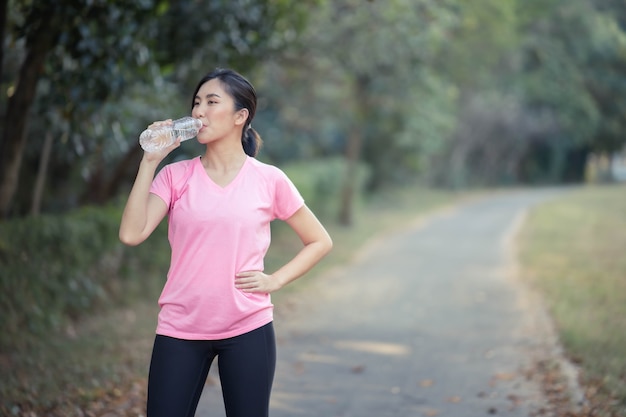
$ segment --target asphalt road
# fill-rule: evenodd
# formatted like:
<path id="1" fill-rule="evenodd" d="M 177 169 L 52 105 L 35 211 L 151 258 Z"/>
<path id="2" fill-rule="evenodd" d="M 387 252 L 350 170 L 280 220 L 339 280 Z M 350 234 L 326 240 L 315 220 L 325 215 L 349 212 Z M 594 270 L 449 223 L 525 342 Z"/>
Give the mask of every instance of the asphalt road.
<path id="1" fill-rule="evenodd" d="M 439 212 L 396 233 L 370 242 L 354 262 L 319 278 L 292 303 L 277 308 L 275 323 L 278 343 L 278 363 L 272 399 L 272 417 L 381 417 L 440 416 L 465 417 L 497 415 L 521 417 L 536 415 L 547 406 L 537 382 L 528 375 L 534 361 L 551 349 L 552 339 L 543 309 L 518 278 L 513 244 L 515 234 L 529 208 L 556 195 L 559 191 L 543 189 L 500 193 Z M 216 369 L 212 370 L 197 412 L 198 417 L 223 417 L 224 413 Z"/>

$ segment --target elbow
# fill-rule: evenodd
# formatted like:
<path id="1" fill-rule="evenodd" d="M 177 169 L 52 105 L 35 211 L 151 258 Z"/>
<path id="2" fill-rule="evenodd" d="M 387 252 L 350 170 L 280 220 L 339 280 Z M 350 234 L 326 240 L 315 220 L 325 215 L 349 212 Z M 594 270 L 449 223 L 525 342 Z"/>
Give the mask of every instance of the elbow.
<path id="1" fill-rule="evenodd" d="M 142 241 L 132 236 L 127 233 L 125 233 L 121 230 L 120 229 L 119 235 L 119 239 L 124 245 L 129 246 L 136 246 L 140 244 L 141 242 Z"/>
<path id="2" fill-rule="evenodd" d="M 332 249 L 333 245 L 333 242 L 329 235 L 326 235 L 308 243 L 304 243 L 305 247 L 310 247 L 312 251 L 314 251 L 316 257 L 318 261 L 325 257 Z"/>
<path id="3" fill-rule="evenodd" d="M 324 246 L 323 244 L 324 252 L 324 256 L 331 252 L 331 251 L 333 247 L 333 242 L 332 238 L 328 235 L 324 241 Z"/>

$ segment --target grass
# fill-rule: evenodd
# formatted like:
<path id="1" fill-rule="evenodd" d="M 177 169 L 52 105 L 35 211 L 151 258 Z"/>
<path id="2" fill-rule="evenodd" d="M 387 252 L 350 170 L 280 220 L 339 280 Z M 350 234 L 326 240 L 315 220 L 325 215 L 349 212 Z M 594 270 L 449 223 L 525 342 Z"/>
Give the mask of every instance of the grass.
<path id="1" fill-rule="evenodd" d="M 3 375 L 0 381 L 0 415 L 28 416 L 32 415 L 65 416 L 81 415 L 76 410 L 115 392 L 127 389 L 147 371 L 150 350 L 156 323 L 156 309 L 154 304 L 140 301 L 132 309 L 114 310 L 98 316 L 86 318 L 74 326 L 68 327 L 61 333 L 52 334 L 39 342 L 0 358 L 0 370 Z"/>
<path id="2" fill-rule="evenodd" d="M 574 362 L 580 364 L 582 380 L 592 401 L 611 410 L 612 415 L 626 416 L 626 185 L 590 186 L 538 207 L 531 213 L 520 236 L 520 259 L 528 281 L 542 293 L 552 315 L 566 353 Z"/>
<path id="3" fill-rule="evenodd" d="M 61 416 L 68 417 L 82 415 L 101 415 L 113 404 L 123 400 L 129 390 L 144 389 L 156 321 L 157 307 L 154 301 L 139 301 L 130 308 L 110 311 L 84 319 L 60 333 L 53 334 L 35 345 L 0 356 L 0 415 L 26 416 L 35 415 Z M 272 296 L 277 307 L 289 300 L 289 295 L 302 290 L 317 276 L 336 266 L 349 262 L 359 249 L 372 238 L 404 227 L 423 214 L 464 198 L 466 194 L 409 188 L 400 190 L 389 190 L 361 204 L 356 213 L 354 225 L 350 227 L 337 225 L 330 218 L 323 221 L 334 241 L 334 251 L 305 277 Z M 273 228 L 273 242 L 266 261 L 266 271 L 272 271 L 291 257 L 300 244 L 294 234 L 284 224 L 278 223 Z M 144 403 L 123 405 L 127 415 L 139 415 Z M 144 398 L 140 392 L 137 397 Z"/>

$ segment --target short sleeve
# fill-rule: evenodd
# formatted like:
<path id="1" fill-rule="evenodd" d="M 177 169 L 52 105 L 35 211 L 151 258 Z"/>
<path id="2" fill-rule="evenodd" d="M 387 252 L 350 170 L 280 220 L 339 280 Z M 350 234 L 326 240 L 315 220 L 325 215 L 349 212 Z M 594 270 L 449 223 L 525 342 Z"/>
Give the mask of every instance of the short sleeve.
<path id="1" fill-rule="evenodd" d="M 277 169 L 275 181 L 274 212 L 275 217 L 281 220 L 285 220 L 292 216 L 294 213 L 304 205 L 304 200 L 303 198 L 293 183 L 282 170 Z"/>
<path id="2" fill-rule="evenodd" d="M 160 197 L 166 204 L 171 209 L 176 202 L 186 190 L 187 183 L 194 170 L 200 158 L 193 158 L 195 159 L 184 160 L 172 163 L 163 167 L 155 177 L 150 188 L 150 192 Z"/>
<path id="3" fill-rule="evenodd" d="M 172 171 L 169 165 L 159 171 L 153 181 L 150 188 L 150 192 L 156 195 L 162 199 L 166 204 L 169 208 L 171 206 L 172 196 Z"/>

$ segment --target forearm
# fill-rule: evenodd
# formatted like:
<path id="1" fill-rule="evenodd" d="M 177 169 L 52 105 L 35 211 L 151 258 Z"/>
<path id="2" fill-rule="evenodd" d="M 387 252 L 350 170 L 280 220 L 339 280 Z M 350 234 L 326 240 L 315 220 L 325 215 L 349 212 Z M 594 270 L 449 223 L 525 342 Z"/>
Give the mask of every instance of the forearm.
<path id="1" fill-rule="evenodd" d="M 148 204 L 150 187 L 159 163 L 158 161 L 152 161 L 145 158 L 141 161 L 136 178 L 130 193 L 125 207 L 122 216 L 119 233 L 120 240 L 126 244 L 132 245 L 140 243 L 147 225 L 148 214 Z"/>
<path id="2" fill-rule="evenodd" d="M 299 253 L 289 262 L 272 274 L 272 278 L 278 285 L 280 289 L 310 271 L 332 248 L 332 242 L 329 237 L 326 239 L 306 244 Z"/>

